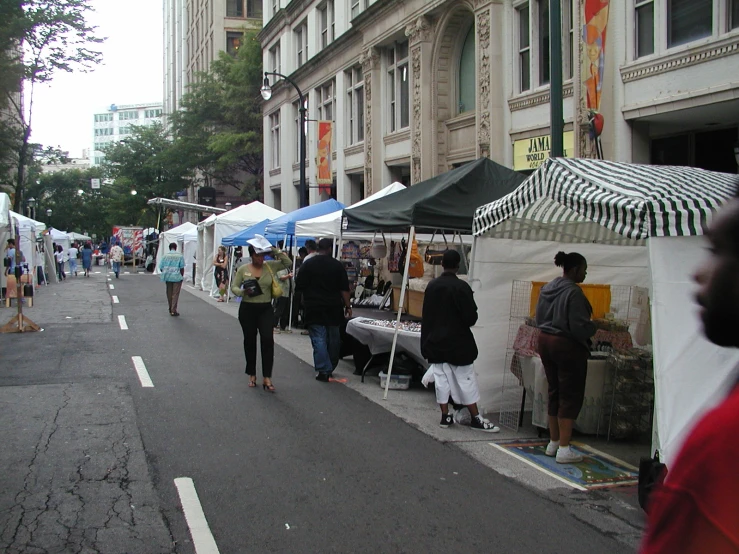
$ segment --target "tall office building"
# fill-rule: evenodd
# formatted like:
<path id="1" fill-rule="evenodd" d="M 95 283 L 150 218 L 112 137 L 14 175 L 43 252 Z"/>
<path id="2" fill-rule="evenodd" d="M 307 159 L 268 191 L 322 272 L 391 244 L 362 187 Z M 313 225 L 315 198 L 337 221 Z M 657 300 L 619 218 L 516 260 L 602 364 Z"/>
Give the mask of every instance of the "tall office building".
<path id="1" fill-rule="evenodd" d="M 89 160 L 92 166 L 100 165 L 104 158 L 104 148 L 111 143 L 119 141 L 130 135 L 132 126 L 150 125 L 162 121 L 162 102 L 147 103 L 123 105 L 111 105 L 107 110 L 94 114 L 93 130 L 92 153 Z"/>

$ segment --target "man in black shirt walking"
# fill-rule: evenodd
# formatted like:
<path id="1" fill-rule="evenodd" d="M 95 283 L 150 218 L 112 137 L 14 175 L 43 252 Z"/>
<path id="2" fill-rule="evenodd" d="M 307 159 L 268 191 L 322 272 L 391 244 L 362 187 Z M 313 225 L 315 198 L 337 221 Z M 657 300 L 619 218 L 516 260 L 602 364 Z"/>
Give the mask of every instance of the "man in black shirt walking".
<path id="1" fill-rule="evenodd" d="M 450 395 L 456 403 L 466 405 L 472 417 L 471 429 L 494 433 L 501 430 L 481 416 L 477 406 L 480 396 L 473 364 L 479 353 L 471 329 L 477 320 L 477 308 L 470 285 L 456 276 L 461 260 L 459 252 L 448 249 L 443 255 L 442 264 L 444 271 L 441 276 L 431 281 L 425 291 L 422 314 L 421 347 L 422 353 L 430 365 L 427 375 L 433 375 L 437 400 L 442 412 L 440 427 L 446 428 L 453 424 L 453 418 L 448 409 Z"/>
<path id="2" fill-rule="evenodd" d="M 296 279 L 296 291 L 302 295 L 305 314 L 305 323 L 308 329 L 313 349 L 315 371 L 319 372 L 316 379 L 327 383 L 339 362 L 340 350 L 340 328 L 343 318 L 351 316 L 351 308 L 347 273 L 342 264 L 331 256 L 333 249 L 333 240 L 324 238 L 318 242 L 318 255 L 306 260 L 301 267 Z"/>

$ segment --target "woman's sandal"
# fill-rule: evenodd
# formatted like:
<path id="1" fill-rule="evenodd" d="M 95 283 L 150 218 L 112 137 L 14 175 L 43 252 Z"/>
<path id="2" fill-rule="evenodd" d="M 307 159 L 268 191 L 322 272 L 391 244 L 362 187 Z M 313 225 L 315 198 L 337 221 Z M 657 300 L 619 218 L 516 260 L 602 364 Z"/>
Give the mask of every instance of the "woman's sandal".
<path id="1" fill-rule="evenodd" d="M 263 383 L 263 389 L 269 392 L 271 392 L 273 393 L 277 391 L 272 383 L 269 384 Z"/>
<path id="2" fill-rule="evenodd" d="M 252 379 L 250 379 L 249 382 L 248 387 L 253 388 L 255 388 L 257 384 L 256 382 L 256 378 Z"/>

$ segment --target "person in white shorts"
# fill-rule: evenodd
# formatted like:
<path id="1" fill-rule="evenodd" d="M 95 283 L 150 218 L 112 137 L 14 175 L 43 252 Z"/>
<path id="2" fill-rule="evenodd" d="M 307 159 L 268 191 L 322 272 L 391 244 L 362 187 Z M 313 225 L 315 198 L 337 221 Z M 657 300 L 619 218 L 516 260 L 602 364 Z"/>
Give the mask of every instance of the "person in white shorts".
<path id="1" fill-rule="evenodd" d="M 491 433 L 500 432 L 499 428 L 481 416 L 477 406 L 480 396 L 473 364 L 479 353 L 471 329 L 477 320 L 477 308 L 472 291 L 467 282 L 460 280 L 457 276 L 461 258 L 457 250 L 448 250 L 443 254 L 442 265 L 444 271 L 441 276 L 431 281 L 426 288 L 422 312 L 421 351 L 430 364 L 429 370 L 424 378 L 424 383 L 434 380 L 436 395 L 442 414 L 440 426 L 446 428 L 453 424 L 453 418 L 449 411 L 450 397 L 455 403 L 464 405 L 470 410 L 472 429 Z"/>

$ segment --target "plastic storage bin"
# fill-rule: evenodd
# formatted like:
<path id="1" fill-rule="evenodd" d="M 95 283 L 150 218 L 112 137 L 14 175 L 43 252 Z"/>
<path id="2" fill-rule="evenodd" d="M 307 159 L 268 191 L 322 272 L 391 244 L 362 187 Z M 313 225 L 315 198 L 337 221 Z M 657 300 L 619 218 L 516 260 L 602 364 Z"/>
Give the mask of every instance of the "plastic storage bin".
<path id="1" fill-rule="evenodd" d="M 391 374 L 389 389 L 394 390 L 405 390 L 410 387 L 411 375 L 401 375 Z M 380 387 L 385 388 L 387 380 L 387 375 L 384 371 L 379 373 L 380 381 Z"/>

